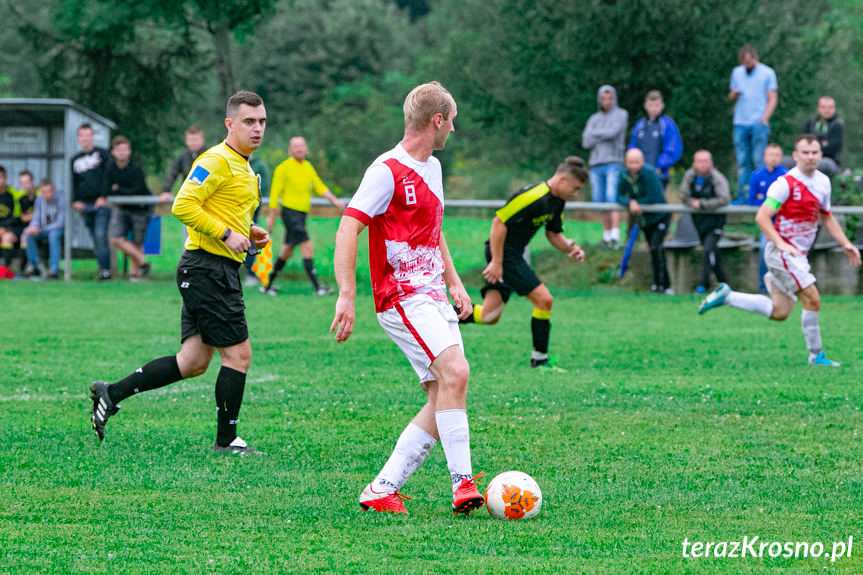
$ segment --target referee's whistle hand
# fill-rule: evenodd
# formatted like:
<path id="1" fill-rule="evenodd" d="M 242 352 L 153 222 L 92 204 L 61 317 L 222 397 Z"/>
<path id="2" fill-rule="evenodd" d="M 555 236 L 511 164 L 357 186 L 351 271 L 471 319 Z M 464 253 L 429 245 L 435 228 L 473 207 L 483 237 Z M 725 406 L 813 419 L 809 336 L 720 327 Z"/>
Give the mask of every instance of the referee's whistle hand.
<path id="1" fill-rule="evenodd" d="M 227 247 L 236 254 L 240 254 L 246 252 L 251 246 L 251 241 L 239 233 L 231 233 L 225 241 Z"/>

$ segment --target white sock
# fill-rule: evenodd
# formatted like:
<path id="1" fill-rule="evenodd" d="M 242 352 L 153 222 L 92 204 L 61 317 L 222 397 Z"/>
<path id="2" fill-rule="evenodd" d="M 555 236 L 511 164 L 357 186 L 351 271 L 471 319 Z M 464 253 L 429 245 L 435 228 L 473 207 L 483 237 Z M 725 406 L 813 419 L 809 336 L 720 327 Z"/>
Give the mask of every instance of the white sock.
<path id="1" fill-rule="evenodd" d="M 610 239 L 614 241 L 620 241 L 620 229 L 618 228 L 612 228 L 610 231 L 611 238 Z"/>
<path id="2" fill-rule="evenodd" d="M 444 450 L 453 485 L 453 491 L 458 486 L 462 478 L 472 478 L 472 472 L 468 420 L 465 409 L 451 409 L 435 412 L 435 417 L 441 444 Z"/>
<path id="3" fill-rule="evenodd" d="M 807 347 L 810 353 L 810 359 L 814 359 L 815 356 L 823 351 L 820 327 L 818 321 L 819 312 L 806 310 L 804 308 L 801 315 L 801 324 L 802 330 Z"/>
<path id="4" fill-rule="evenodd" d="M 411 422 L 402 432 L 391 455 L 380 472 L 372 483 L 373 487 L 391 492 L 396 491 L 402 487 L 416 470 L 421 465 L 437 442 L 434 438 L 419 426 Z"/>
<path id="5" fill-rule="evenodd" d="M 543 360 L 548 358 L 548 357 L 547 353 L 544 353 L 533 350 L 531 354 L 531 359 L 536 360 Z"/>
<path id="6" fill-rule="evenodd" d="M 612 240 L 611 230 L 605 230 L 604 228 L 603 233 L 603 241 L 607 242 Z"/>
<path id="7" fill-rule="evenodd" d="M 726 296 L 724 304 L 729 306 L 746 311 L 760 314 L 769 319 L 773 309 L 773 302 L 769 297 L 759 294 L 750 294 L 732 291 Z"/>

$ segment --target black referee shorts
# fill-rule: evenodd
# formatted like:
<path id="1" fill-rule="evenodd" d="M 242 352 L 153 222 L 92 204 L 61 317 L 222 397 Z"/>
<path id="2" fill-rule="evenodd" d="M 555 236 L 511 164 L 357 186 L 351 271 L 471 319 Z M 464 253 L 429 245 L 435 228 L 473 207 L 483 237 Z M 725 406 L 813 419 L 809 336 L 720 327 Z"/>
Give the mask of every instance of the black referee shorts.
<path id="1" fill-rule="evenodd" d="M 241 343 L 248 339 L 248 331 L 244 311 L 243 295 L 238 270 L 241 263 L 229 258 L 212 254 L 203 250 L 188 250 L 184 251 L 177 268 L 177 283 L 183 302 L 181 321 L 181 342 L 196 334 L 200 334 L 203 343 L 218 348 L 227 348 Z"/>
<path id="2" fill-rule="evenodd" d="M 286 229 L 284 243 L 291 246 L 295 246 L 310 239 L 306 229 L 306 221 L 307 213 L 287 208 L 282 208 L 281 213 L 282 220 Z"/>
<path id="3" fill-rule="evenodd" d="M 513 291 L 521 296 L 526 296 L 542 283 L 521 255 L 505 251 L 503 259 L 503 282 L 491 284 L 487 282 L 481 289 L 483 299 L 489 290 L 495 290 L 499 292 L 504 303 L 508 302 Z M 491 261 L 490 245 L 486 241 L 485 254 L 487 264 Z"/>

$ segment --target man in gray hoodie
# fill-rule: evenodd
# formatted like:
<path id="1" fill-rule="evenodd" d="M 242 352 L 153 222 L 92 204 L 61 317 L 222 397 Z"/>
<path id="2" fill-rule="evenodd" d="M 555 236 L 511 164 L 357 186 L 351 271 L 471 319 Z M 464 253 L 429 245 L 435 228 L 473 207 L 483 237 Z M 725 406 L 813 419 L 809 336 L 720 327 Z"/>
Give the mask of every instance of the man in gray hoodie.
<path id="1" fill-rule="evenodd" d="M 617 203 L 616 194 L 626 147 L 626 136 L 628 124 L 628 112 L 618 107 L 616 90 L 611 85 L 602 85 L 598 91 L 598 111 L 589 118 L 582 135 L 582 146 L 590 152 L 589 160 L 592 201 L 597 202 Z M 620 244 L 619 215 L 617 211 L 602 212 L 603 234 L 603 245 L 617 248 Z"/>

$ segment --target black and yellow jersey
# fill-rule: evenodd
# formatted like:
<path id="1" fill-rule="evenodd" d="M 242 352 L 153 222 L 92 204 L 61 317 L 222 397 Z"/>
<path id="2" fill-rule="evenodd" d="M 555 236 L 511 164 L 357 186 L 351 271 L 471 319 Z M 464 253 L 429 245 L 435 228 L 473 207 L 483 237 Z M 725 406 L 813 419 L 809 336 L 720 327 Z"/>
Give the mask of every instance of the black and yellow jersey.
<path id="1" fill-rule="evenodd" d="M 545 225 L 547 231 L 558 233 L 563 231 L 562 213 L 565 205 L 565 201 L 553 195 L 546 182 L 526 187 L 513 194 L 508 200 L 505 206 L 496 211 L 496 216 L 507 226 L 507 233 L 504 245 L 504 252 L 515 252 L 520 256 L 527 245 L 539 229 Z"/>
<path id="2" fill-rule="evenodd" d="M 38 192 L 31 197 L 27 192 L 22 190 L 18 199 L 19 201 L 19 218 L 22 224 L 24 223 L 22 217 L 23 216 L 33 213 L 36 199 Z"/>
<path id="3" fill-rule="evenodd" d="M 20 215 L 20 205 L 19 200 L 20 192 L 12 188 L 7 186 L 5 190 L 0 191 L 0 227 L 7 228 L 13 228 L 17 222 Z"/>
<path id="4" fill-rule="evenodd" d="M 185 244 L 187 250 L 202 249 L 210 253 L 241 261 L 245 259 L 246 254 L 235 254 L 220 239 L 227 228 L 248 238 L 254 212 L 260 203 L 259 179 L 250 166 L 247 158 L 234 150 L 223 141 L 200 155 L 195 161 L 187 178 L 182 185 L 175 199 L 172 210 L 174 216 L 187 226 L 189 234 Z"/>

